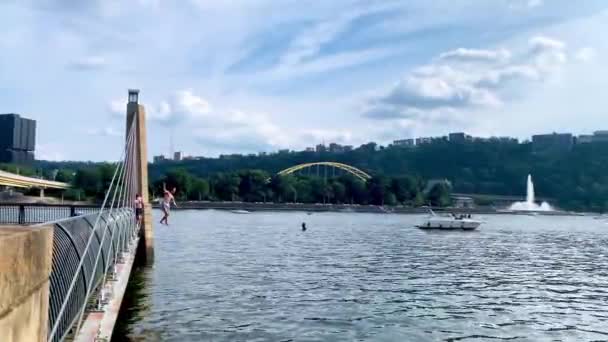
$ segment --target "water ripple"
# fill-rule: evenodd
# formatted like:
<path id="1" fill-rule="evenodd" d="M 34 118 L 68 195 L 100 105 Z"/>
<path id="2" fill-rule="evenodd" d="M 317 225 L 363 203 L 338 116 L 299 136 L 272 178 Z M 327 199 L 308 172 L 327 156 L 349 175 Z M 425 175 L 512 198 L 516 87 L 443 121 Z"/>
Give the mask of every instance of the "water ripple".
<path id="1" fill-rule="evenodd" d="M 130 286 L 129 304 L 115 337 L 119 341 L 413 341 L 608 341 L 608 270 L 608 241 L 605 224 L 588 218 L 570 217 L 488 216 L 480 231 L 467 234 L 452 232 L 425 232 L 411 228 L 421 217 L 392 215 L 347 214 L 260 213 L 241 215 L 215 211 L 185 211 L 176 214 L 171 228 L 156 227 L 156 263 L 154 268 L 139 270 Z M 307 221 L 308 232 L 300 232 L 298 228 L 303 219 Z"/>

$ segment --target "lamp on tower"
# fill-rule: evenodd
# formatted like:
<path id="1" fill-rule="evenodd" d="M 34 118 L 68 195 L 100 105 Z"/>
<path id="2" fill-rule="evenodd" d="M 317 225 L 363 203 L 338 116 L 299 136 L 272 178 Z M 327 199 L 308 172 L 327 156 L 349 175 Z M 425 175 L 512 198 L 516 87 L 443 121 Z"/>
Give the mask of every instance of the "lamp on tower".
<path id="1" fill-rule="evenodd" d="M 128 102 L 131 103 L 138 103 L 138 100 L 139 90 L 135 89 L 129 89 L 128 92 Z"/>

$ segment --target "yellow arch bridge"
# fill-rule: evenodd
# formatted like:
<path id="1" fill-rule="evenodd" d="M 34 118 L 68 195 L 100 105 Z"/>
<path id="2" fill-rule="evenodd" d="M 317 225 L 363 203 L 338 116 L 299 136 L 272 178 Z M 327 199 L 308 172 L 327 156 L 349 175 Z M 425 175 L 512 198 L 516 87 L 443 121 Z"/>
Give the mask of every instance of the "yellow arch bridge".
<path id="1" fill-rule="evenodd" d="M 71 186 L 66 183 L 59 182 L 23 176 L 3 171 L 0 171 L 0 186 L 5 186 L 23 188 L 55 189 L 67 189 Z"/>
<path id="2" fill-rule="evenodd" d="M 349 173 L 365 182 L 371 178 L 371 176 L 365 172 L 355 167 L 346 164 L 335 162 L 315 162 L 311 163 L 307 163 L 296 165 L 278 172 L 278 175 L 289 175 L 304 169 L 310 169 L 316 167 L 319 174 L 319 167 L 323 166 L 326 168 L 331 167 L 335 169 L 339 169 Z"/>

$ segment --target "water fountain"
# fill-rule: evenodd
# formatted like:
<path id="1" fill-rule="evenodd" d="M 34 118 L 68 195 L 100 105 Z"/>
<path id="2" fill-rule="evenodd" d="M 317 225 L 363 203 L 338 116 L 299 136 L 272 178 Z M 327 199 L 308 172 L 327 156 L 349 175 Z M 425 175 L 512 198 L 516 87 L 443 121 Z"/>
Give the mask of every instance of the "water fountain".
<path id="1" fill-rule="evenodd" d="M 534 186 L 531 175 L 528 175 L 527 182 L 527 194 L 525 202 L 516 202 L 512 204 L 509 208 L 509 210 L 518 211 L 552 211 L 554 210 L 548 202 L 542 202 L 539 206 L 535 201 L 535 197 Z"/>

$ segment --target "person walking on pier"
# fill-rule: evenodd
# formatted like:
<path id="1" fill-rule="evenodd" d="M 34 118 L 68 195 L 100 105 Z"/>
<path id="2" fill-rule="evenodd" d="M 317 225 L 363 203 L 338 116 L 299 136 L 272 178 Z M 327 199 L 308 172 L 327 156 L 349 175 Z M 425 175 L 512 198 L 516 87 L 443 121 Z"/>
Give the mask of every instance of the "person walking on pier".
<path id="1" fill-rule="evenodd" d="M 176 208 L 178 206 L 177 205 L 175 201 L 174 194 L 176 193 L 176 189 L 175 187 L 170 191 L 169 192 L 166 188 L 164 183 L 163 185 L 163 189 L 164 195 L 163 200 L 161 205 L 164 217 L 160 220 L 161 225 L 162 224 L 169 225 L 168 220 L 171 204 L 172 202 Z"/>

